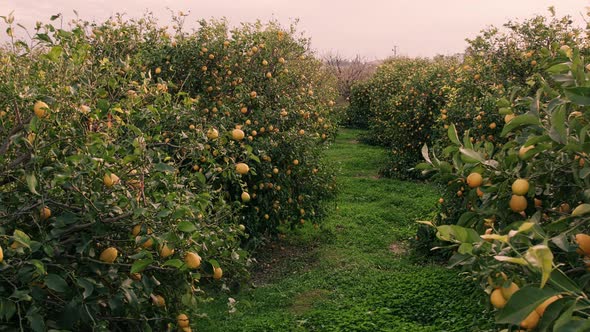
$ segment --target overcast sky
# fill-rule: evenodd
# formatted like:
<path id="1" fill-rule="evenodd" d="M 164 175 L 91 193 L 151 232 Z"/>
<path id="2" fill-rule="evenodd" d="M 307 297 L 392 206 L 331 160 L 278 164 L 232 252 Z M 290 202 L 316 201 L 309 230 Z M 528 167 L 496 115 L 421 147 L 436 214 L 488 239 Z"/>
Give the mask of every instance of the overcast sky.
<path id="1" fill-rule="evenodd" d="M 274 18 L 285 24 L 296 18 L 300 19 L 299 28 L 312 38 L 312 46 L 321 54 L 331 51 L 347 56 L 358 54 L 370 60 L 392 55 L 392 49 L 397 46 L 399 54 L 414 56 L 432 56 L 438 54 L 451 54 L 463 51 L 466 45 L 464 39 L 475 36 L 482 29 L 490 25 L 501 25 L 511 18 L 527 18 L 537 14 L 546 14 L 548 6 L 555 5 L 558 15 L 572 15 L 579 24 L 584 24 L 582 13 L 586 13 L 586 6 L 590 6 L 590 0 L 353 0 L 195 0 L 189 1 L 149 0 L 0 0 L 0 15 L 6 15 L 13 10 L 17 21 L 26 26 L 31 26 L 37 21 L 47 22 L 51 14 L 62 13 L 67 19 L 74 18 L 72 10 L 77 10 L 81 18 L 89 20 L 104 20 L 116 12 L 126 13 L 130 17 L 137 17 L 149 10 L 159 17 L 163 25 L 168 23 L 169 10 L 190 12 L 189 20 L 194 21 L 202 18 L 225 17 L 232 23 Z"/>

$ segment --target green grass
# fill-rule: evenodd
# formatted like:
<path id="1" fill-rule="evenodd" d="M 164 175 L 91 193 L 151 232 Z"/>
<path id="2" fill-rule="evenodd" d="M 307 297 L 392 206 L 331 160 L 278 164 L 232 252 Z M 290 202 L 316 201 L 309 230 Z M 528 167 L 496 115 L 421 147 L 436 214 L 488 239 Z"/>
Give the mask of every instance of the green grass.
<path id="1" fill-rule="evenodd" d="M 386 158 L 384 149 L 360 144 L 356 140 L 361 131 L 342 130 L 335 143 L 327 153 L 327 157 L 339 167 L 339 194 L 335 202 L 336 206 L 319 233 L 309 226 L 292 234 L 274 250 L 261 257 L 262 264 L 254 280 L 260 285 L 237 294 L 226 294 L 225 299 L 203 304 L 202 309 L 208 314 L 195 323 L 199 331 L 480 331 L 491 330 L 493 320 L 484 303 L 486 299 L 479 288 L 460 277 L 456 271 L 435 265 L 413 265 L 407 257 L 405 241 L 416 233 L 416 220 L 429 217 L 438 198 L 436 190 L 430 185 L 377 178 L 378 171 Z M 237 313 L 228 314 L 227 297 L 236 298 Z"/>

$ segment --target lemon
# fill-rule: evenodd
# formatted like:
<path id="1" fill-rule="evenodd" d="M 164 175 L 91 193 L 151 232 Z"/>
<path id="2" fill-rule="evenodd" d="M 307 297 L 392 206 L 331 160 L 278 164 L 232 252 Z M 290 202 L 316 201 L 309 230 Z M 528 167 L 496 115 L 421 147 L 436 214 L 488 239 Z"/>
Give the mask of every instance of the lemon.
<path id="1" fill-rule="evenodd" d="M 513 182 L 512 187 L 512 193 L 515 195 L 523 196 L 527 194 L 529 190 L 529 182 L 525 179 L 518 179 Z"/>
<path id="2" fill-rule="evenodd" d="M 188 327 L 190 323 L 189 320 L 188 316 L 185 314 L 179 314 L 177 317 L 177 323 L 178 327 L 183 328 Z"/>
<path id="3" fill-rule="evenodd" d="M 500 288 L 495 288 L 492 292 L 490 296 L 490 301 L 493 306 L 498 309 L 501 309 L 506 305 L 507 301 L 504 297 Z"/>
<path id="4" fill-rule="evenodd" d="M 578 252 L 587 256 L 589 256 L 590 254 L 590 236 L 585 234 L 580 233 L 575 235 L 575 240 L 579 247 Z"/>
<path id="5" fill-rule="evenodd" d="M 524 196 L 512 195 L 511 200 L 510 198 L 509 204 L 510 208 L 515 212 L 521 212 L 525 210 L 526 210 L 528 204 L 526 199 Z"/>
<path id="6" fill-rule="evenodd" d="M 116 175 L 114 173 L 104 174 L 103 181 L 104 185 L 108 188 L 110 188 L 119 183 L 120 182 L 120 178 Z"/>
<path id="7" fill-rule="evenodd" d="M 561 298 L 561 296 L 559 295 L 554 295 L 546 300 L 538 306 L 535 310 L 541 316 L 542 316 L 549 305 L 554 302 Z"/>
<path id="8" fill-rule="evenodd" d="M 164 258 L 166 258 L 174 254 L 174 249 L 169 248 L 166 244 L 160 246 L 160 256 Z"/>
<path id="9" fill-rule="evenodd" d="M 36 101 L 34 105 L 34 114 L 39 118 L 46 118 L 48 115 L 49 106 L 44 102 L 42 101 Z"/>
<path id="10" fill-rule="evenodd" d="M 117 249 L 113 247 L 110 247 L 102 251 L 99 258 L 102 261 L 106 263 L 113 263 L 116 259 L 118 254 L 118 250 Z"/>
<path id="11" fill-rule="evenodd" d="M 244 131 L 240 129 L 234 129 L 232 132 L 232 138 L 237 141 L 244 139 L 245 135 Z"/>
<path id="12" fill-rule="evenodd" d="M 51 214 L 51 210 L 46 206 L 40 210 L 40 218 L 43 222 L 44 221 L 50 218 Z"/>
<path id="13" fill-rule="evenodd" d="M 235 167 L 237 173 L 243 175 L 247 174 L 249 170 L 249 166 L 247 164 L 243 163 L 237 163 Z"/>
<path id="14" fill-rule="evenodd" d="M 509 300 L 513 294 L 517 292 L 519 290 L 519 286 L 516 283 L 512 282 L 511 283 L 509 287 L 502 287 L 500 288 L 503 296 L 506 300 Z"/>
<path id="15" fill-rule="evenodd" d="M 213 278 L 217 280 L 221 279 L 223 274 L 221 267 L 215 267 L 213 273 Z"/>
<path id="16" fill-rule="evenodd" d="M 201 264 L 201 258 L 198 254 L 191 252 L 190 252 L 186 254 L 184 259 L 186 264 L 188 268 L 193 269 L 199 268 Z"/>
<path id="17" fill-rule="evenodd" d="M 156 305 L 158 307 L 164 307 L 166 304 L 165 299 L 163 296 L 159 295 L 154 295 L 156 296 L 152 296 L 152 300 L 155 306 Z"/>
<path id="18" fill-rule="evenodd" d="M 207 138 L 211 140 L 217 139 L 219 137 L 219 133 L 217 129 L 213 128 L 210 128 L 207 132 Z"/>
<path id="19" fill-rule="evenodd" d="M 535 328 L 538 324 L 540 319 L 540 316 L 535 309 L 520 323 L 520 327 L 525 328 L 523 329 L 531 330 Z"/>

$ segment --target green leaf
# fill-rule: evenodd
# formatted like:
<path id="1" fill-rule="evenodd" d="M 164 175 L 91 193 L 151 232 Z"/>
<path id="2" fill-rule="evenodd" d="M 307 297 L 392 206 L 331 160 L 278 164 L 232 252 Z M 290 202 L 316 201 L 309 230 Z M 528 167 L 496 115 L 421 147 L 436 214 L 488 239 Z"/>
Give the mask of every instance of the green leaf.
<path id="1" fill-rule="evenodd" d="M 39 260 L 35 259 L 31 259 L 33 260 L 30 260 L 26 263 L 33 265 L 36 269 L 38 274 L 41 275 L 45 275 L 46 271 L 44 264 Z"/>
<path id="2" fill-rule="evenodd" d="M 110 103 L 107 100 L 103 99 L 98 99 L 97 103 L 96 105 L 99 110 L 102 111 L 100 115 L 101 116 L 106 116 L 106 114 L 108 111 L 110 107 Z"/>
<path id="3" fill-rule="evenodd" d="M 181 221 L 177 226 L 178 230 L 182 231 L 183 232 L 189 233 L 193 232 L 197 230 L 196 226 L 192 223 L 188 221 Z"/>
<path id="4" fill-rule="evenodd" d="M 565 107 L 560 107 L 552 113 L 551 118 L 551 127 L 548 134 L 554 141 L 564 145 L 567 141 L 567 131 L 565 126 L 566 116 L 566 111 Z"/>
<path id="5" fill-rule="evenodd" d="M 29 191 L 34 194 L 37 195 L 39 195 L 36 189 L 38 183 L 36 177 L 34 173 L 30 173 L 25 176 Z"/>
<path id="6" fill-rule="evenodd" d="M 176 169 L 173 167 L 167 164 L 163 163 L 159 163 L 154 165 L 154 169 L 157 171 L 164 172 L 168 172 L 172 173 L 175 172 Z"/>
<path id="7" fill-rule="evenodd" d="M 504 308 L 497 314 L 496 322 L 500 324 L 510 324 L 519 325 L 533 310 L 550 297 L 559 294 L 557 291 L 545 288 L 543 289 L 531 286 L 525 286 L 515 293 L 514 293 Z"/>
<path id="8" fill-rule="evenodd" d="M 56 274 L 48 274 L 45 278 L 45 283 L 47 287 L 57 292 L 63 293 L 67 292 L 69 288 L 67 282 L 60 276 Z"/>
<path id="9" fill-rule="evenodd" d="M 78 285 L 84 289 L 83 296 L 84 299 L 88 298 L 93 292 L 94 290 L 94 284 L 87 279 L 85 278 L 81 278 L 77 280 Z"/>
<path id="10" fill-rule="evenodd" d="M 208 263 L 215 268 L 219 268 L 220 266 L 219 262 L 218 261 L 214 259 L 210 259 L 209 261 L 208 259 Z"/>
<path id="11" fill-rule="evenodd" d="M 473 246 L 473 244 L 471 243 L 462 243 L 459 247 L 457 251 L 461 254 L 472 254 Z"/>
<path id="12" fill-rule="evenodd" d="M 574 87 L 572 88 L 568 88 L 564 90 L 565 92 L 565 96 L 569 99 L 575 104 L 583 106 L 587 106 L 590 105 L 590 87 Z"/>
<path id="13" fill-rule="evenodd" d="M 450 242 L 469 243 L 473 243 L 481 241 L 479 234 L 473 229 L 459 226 L 455 225 L 444 225 L 436 227 L 438 231 L 436 235 L 439 239 Z"/>
<path id="14" fill-rule="evenodd" d="M 57 62 L 62 54 L 63 53 L 63 49 L 61 46 L 57 45 L 55 46 L 53 46 L 47 54 L 47 58 L 53 62 Z"/>
<path id="15" fill-rule="evenodd" d="M 581 330 L 576 330 L 566 329 L 567 325 L 572 321 L 573 317 L 573 313 L 576 307 L 577 301 L 574 301 L 560 316 L 555 322 L 554 327 L 554 331 L 568 331 L 577 332 Z"/>
<path id="16" fill-rule="evenodd" d="M 34 38 L 39 40 L 44 41 L 48 43 L 52 43 L 51 39 L 50 38 L 47 34 L 43 33 L 37 33 Z"/>
<path id="17" fill-rule="evenodd" d="M 551 274 L 549 279 L 549 283 L 555 288 L 561 291 L 578 294 L 582 293 L 582 292 L 578 285 L 574 282 L 566 275 L 559 269 L 554 269 Z"/>
<path id="18" fill-rule="evenodd" d="M 452 123 L 449 127 L 447 132 L 448 136 L 448 137 L 452 143 L 458 146 L 462 145 L 461 144 L 461 143 L 458 136 L 455 125 L 453 124 Z"/>
<path id="19" fill-rule="evenodd" d="M 24 246 L 28 248 L 30 248 L 31 241 L 29 236 L 25 233 L 17 229 L 16 229 L 13 234 L 13 237 L 15 241 Z"/>
<path id="20" fill-rule="evenodd" d="M 204 175 L 200 172 L 196 172 L 195 175 L 197 179 L 198 182 L 202 185 L 204 185 L 206 183 L 206 179 Z"/>
<path id="21" fill-rule="evenodd" d="M 501 137 L 505 137 L 509 133 L 518 128 L 522 126 L 539 125 L 541 124 L 537 116 L 530 114 L 525 114 L 516 117 L 506 124 L 503 129 L 501 133 Z"/>
<path id="22" fill-rule="evenodd" d="M 172 211 L 167 209 L 166 209 L 159 211 L 156 215 L 156 217 L 161 219 L 167 217 L 171 214 L 172 214 Z"/>
<path id="23" fill-rule="evenodd" d="M 503 107 L 510 107 L 511 104 L 509 100 L 505 98 L 501 98 L 497 100 L 496 105 L 496 106 L 500 108 Z"/>
<path id="24" fill-rule="evenodd" d="M 560 74 L 569 72 L 570 68 L 570 65 L 565 63 L 562 63 L 554 65 L 547 69 L 547 72 L 551 74 Z"/>
<path id="25" fill-rule="evenodd" d="M 471 149 L 464 148 L 460 148 L 461 156 L 463 161 L 469 163 L 475 163 L 484 161 L 484 160 L 483 156 L 479 153 Z"/>
<path id="26" fill-rule="evenodd" d="M 133 273 L 136 273 L 141 272 L 151 264 L 153 263 L 153 259 L 149 258 L 145 258 L 147 259 L 140 259 L 136 261 L 132 264 L 131 271 L 129 272 Z"/>
<path id="27" fill-rule="evenodd" d="M 175 268 L 179 268 L 183 265 L 183 261 L 179 259 L 169 259 L 171 260 L 167 260 L 163 265 L 164 266 L 170 266 Z"/>
<path id="28" fill-rule="evenodd" d="M 15 303 L 13 301 L 6 299 L 0 299 L 0 320 L 2 320 L 2 318 L 7 321 L 10 320 L 17 310 Z"/>
<path id="29" fill-rule="evenodd" d="M 569 298 L 561 298 L 556 301 L 552 302 L 546 309 L 541 319 L 537 328 L 541 332 L 553 332 L 552 326 L 555 321 L 559 318 L 564 308 L 569 307 L 576 302 Z"/>
<path id="30" fill-rule="evenodd" d="M 29 293 L 30 293 L 29 289 L 24 289 L 22 290 L 15 290 L 10 296 L 11 299 L 14 299 L 18 301 L 27 301 L 27 302 L 32 300 L 32 298 Z"/>
<path id="31" fill-rule="evenodd" d="M 36 312 L 32 312 L 27 314 L 27 319 L 32 330 L 36 332 L 42 332 L 46 331 L 46 329 L 44 319 L 42 315 Z"/>
<path id="32" fill-rule="evenodd" d="M 577 317 L 575 317 L 570 320 L 559 326 L 559 329 L 554 329 L 554 331 L 565 332 L 573 332 L 588 331 L 590 328 L 590 320 L 586 319 L 581 319 Z"/>

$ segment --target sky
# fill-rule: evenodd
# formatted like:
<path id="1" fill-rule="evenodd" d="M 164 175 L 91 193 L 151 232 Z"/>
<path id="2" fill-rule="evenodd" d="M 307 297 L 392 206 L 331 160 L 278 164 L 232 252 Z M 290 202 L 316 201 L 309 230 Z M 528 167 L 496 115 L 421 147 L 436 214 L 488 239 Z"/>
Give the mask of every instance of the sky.
<path id="1" fill-rule="evenodd" d="M 344 0 L 196 0 L 189 1 L 154 0 L 0 0 L 0 16 L 14 11 L 15 20 L 27 27 L 32 27 L 36 21 L 48 22 L 51 15 L 62 13 L 66 19 L 74 18 L 73 10 L 77 11 L 82 19 L 101 21 L 116 13 L 126 13 L 128 17 L 138 17 L 150 10 L 164 26 L 169 23 L 170 11 L 190 13 L 186 21 L 195 22 L 201 18 L 225 17 L 233 24 L 247 21 L 276 19 L 286 26 L 295 19 L 299 19 L 299 30 L 312 39 L 312 46 L 320 55 L 330 53 L 351 57 L 358 54 L 368 60 L 382 59 L 392 55 L 395 47 L 398 55 L 421 56 L 447 55 L 462 52 L 466 46 L 465 38 L 473 38 L 483 29 L 491 25 L 499 26 L 511 19 L 524 19 L 539 14 L 547 14 L 548 6 L 555 6 L 558 16 L 571 15 L 577 23 L 584 26 L 584 15 L 590 0 L 356 0 L 352 1 Z M 0 40 L 5 41 L 5 26 L 3 21 L 0 25 Z"/>

